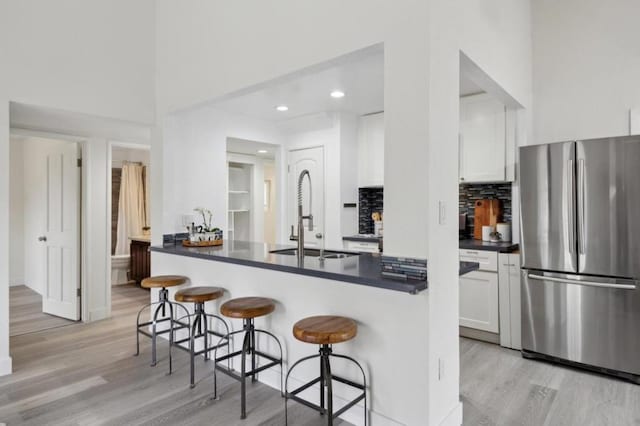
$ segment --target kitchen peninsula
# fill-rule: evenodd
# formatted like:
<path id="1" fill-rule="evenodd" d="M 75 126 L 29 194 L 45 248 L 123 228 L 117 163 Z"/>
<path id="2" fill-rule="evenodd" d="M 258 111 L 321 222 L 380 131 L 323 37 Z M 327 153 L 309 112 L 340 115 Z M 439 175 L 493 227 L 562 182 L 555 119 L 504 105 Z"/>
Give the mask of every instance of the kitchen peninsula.
<path id="1" fill-rule="evenodd" d="M 348 257 L 321 260 L 313 257 L 305 257 L 304 264 L 299 265 L 296 256 L 271 252 L 292 247 L 240 241 L 226 241 L 221 247 L 191 248 L 170 244 L 151 247 L 155 275 L 180 274 L 190 277 L 191 285 L 207 285 L 224 287 L 225 296 L 207 308 L 216 313 L 220 304 L 231 298 L 250 296 L 270 297 L 278 306 L 273 314 L 257 321 L 257 325 L 270 330 L 280 338 L 285 348 L 285 368 L 289 367 L 291 361 L 311 354 L 315 351 L 295 340 L 291 334 L 293 324 L 300 319 L 312 315 L 345 315 L 357 321 L 359 329 L 357 339 L 340 345 L 339 352 L 356 358 L 364 365 L 370 379 L 371 421 L 393 420 L 402 424 L 410 420 L 397 402 L 409 390 L 393 385 L 416 374 L 416 369 L 424 368 L 424 348 L 427 343 L 427 334 L 417 332 L 416 326 L 427 323 L 427 313 L 424 308 L 428 285 L 427 281 L 399 280 L 384 278 L 380 275 L 380 255 L 363 253 Z M 317 373 L 315 364 L 296 370 L 296 376 L 292 378 L 292 388 L 302 384 Z M 259 381 L 279 389 L 280 380 L 277 369 L 261 372 Z M 349 398 L 348 390 L 336 383 L 334 396 L 338 405 Z M 344 419 L 361 425 L 362 410 L 350 410 Z M 356 372 L 337 364 L 335 368 L 337 374 L 356 380 Z M 460 275 L 478 269 L 478 264 L 463 262 L 460 266 Z M 241 327 L 240 321 L 230 323 L 234 331 Z M 427 374 L 419 379 L 427 387 Z M 155 301 L 158 296 L 153 291 L 150 298 Z M 309 395 L 312 400 L 317 391 Z M 266 351 L 275 349 L 267 346 Z"/>

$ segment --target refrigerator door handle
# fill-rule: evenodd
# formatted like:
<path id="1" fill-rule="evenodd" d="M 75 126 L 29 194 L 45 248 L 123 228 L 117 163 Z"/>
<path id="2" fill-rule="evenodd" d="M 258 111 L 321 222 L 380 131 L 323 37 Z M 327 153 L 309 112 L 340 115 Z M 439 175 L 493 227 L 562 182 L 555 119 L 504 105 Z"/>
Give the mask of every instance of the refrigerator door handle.
<path id="1" fill-rule="evenodd" d="M 569 253 L 573 253 L 575 246 L 575 234 L 574 236 L 575 228 L 574 220 L 575 214 L 575 200 L 574 195 L 576 191 L 575 184 L 575 175 L 574 160 L 568 160 L 567 171 L 567 177 L 569 190 L 567 196 L 569 200 L 568 221 L 568 245 Z"/>
<path id="2" fill-rule="evenodd" d="M 535 280 L 555 282 L 559 283 L 572 284 L 595 287 L 615 289 L 633 290 L 637 289 L 635 284 L 608 283 L 588 281 L 576 280 L 559 278 L 540 275 L 533 274 L 529 273 L 528 278 Z"/>
<path id="3" fill-rule="evenodd" d="M 585 211 L 585 163 L 584 159 L 578 159 L 578 181 L 579 185 L 578 192 L 578 225 L 579 229 L 578 242 L 578 246 L 579 254 L 585 254 L 585 232 L 584 234 Z"/>

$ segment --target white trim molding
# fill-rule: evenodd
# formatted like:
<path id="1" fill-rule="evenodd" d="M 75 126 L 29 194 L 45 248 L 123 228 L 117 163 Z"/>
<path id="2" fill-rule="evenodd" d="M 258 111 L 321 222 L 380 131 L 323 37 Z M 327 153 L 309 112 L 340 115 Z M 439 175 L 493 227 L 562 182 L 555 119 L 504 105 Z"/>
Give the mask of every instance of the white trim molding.
<path id="1" fill-rule="evenodd" d="M 2 357 L 4 358 L 0 358 L 0 376 L 8 375 L 12 373 L 12 358 L 10 357 Z"/>

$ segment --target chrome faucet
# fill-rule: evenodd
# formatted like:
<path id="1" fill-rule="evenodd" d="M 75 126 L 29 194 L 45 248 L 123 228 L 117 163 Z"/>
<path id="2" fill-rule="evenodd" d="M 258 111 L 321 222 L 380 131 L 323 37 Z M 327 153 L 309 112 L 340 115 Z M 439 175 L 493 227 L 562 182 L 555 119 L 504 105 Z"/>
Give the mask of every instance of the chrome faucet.
<path id="1" fill-rule="evenodd" d="M 297 251 L 297 256 L 299 261 L 304 261 L 304 226 L 303 221 L 308 219 L 308 227 L 309 231 L 313 231 L 312 199 L 312 185 L 309 171 L 305 168 L 300 174 L 298 178 L 297 188 L 298 226 L 298 234 L 296 237 L 293 233 L 293 225 L 291 231 L 290 240 L 297 241 L 298 248 Z M 308 179 L 309 183 L 309 210 L 308 215 L 303 215 L 302 196 L 302 186 L 305 175 Z"/>

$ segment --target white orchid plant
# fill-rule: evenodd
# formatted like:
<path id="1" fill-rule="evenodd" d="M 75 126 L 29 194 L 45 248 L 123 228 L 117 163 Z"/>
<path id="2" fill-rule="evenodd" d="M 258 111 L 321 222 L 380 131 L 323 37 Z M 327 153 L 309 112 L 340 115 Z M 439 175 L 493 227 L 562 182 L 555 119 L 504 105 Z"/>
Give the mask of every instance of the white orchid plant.
<path id="1" fill-rule="evenodd" d="M 219 231 L 219 228 L 212 228 L 212 215 L 213 217 L 212 211 L 203 207 L 199 207 L 194 209 L 195 212 L 199 213 L 202 217 L 203 222 L 202 227 L 202 232 L 214 232 Z"/>

